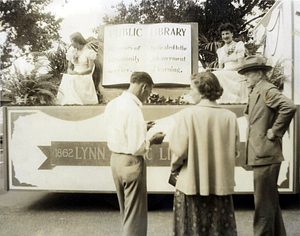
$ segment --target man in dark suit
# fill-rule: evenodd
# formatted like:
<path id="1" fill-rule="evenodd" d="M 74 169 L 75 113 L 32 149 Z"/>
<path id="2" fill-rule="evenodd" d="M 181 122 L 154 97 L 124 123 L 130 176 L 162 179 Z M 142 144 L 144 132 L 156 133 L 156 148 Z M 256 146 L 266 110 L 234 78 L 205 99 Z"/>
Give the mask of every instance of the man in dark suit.
<path id="1" fill-rule="evenodd" d="M 277 186 L 277 182 L 281 163 L 284 159 L 282 152 L 282 137 L 288 128 L 296 110 L 294 103 L 280 92 L 277 87 L 267 81 L 267 77 L 266 73 L 273 68 L 265 64 L 264 58 L 258 55 L 254 55 L 245 58 L 243 67 L 237 72 L 246 76 L 247 81 L 247 85 L 251 92 L 250 92 L 248 104 L 245 110 L 245 115 L 248 121 L 246 152 L 246 164 L 253 167 L 254 177 L 254 199 L 255 203 L 254 226 L 254 236 L 265 235 L 271 236 L 274 235 L 286 235 L 285 229 L 280 209 Z"/>

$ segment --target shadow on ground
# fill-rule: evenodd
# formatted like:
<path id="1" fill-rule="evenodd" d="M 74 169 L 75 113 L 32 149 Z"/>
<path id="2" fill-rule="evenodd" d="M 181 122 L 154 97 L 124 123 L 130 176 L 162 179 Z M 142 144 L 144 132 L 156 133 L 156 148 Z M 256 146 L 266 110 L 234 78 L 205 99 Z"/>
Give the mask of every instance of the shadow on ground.
<path id="1" fill-rule="evenodd" d="M 34 210 L 59 211 L 63 210 L 68 211 L 91 211 L 108 210 L 106 211 L 118 210 L 118 203 L 116 194 L 107 194 L 85 193 L 49 193 L 28 207 L 28 210 Z M 149 211 L 162 210 L 172 210 L 173 204 L 173 194 L 148 194 L 148 203 Z M 254 202 L 252 194 L 248 194 L 244 195 L 234 195 L 233 198 L 234 202 L 235 210 L 239 211 L 249 211 L 254 209 Z M 280 194 L 280 205 L 283 210 L 296 209 L 300 209 L 299 204 L 299 194 Z"/>
<path id="2" fill-rule="evenodd" d="M 99 211 L 103 211 L 108 210 L 106 211 L 118 210 L 107 201 L 107 197 L 113 197 L 105 194 L 85 193 L 49 193 L 28 207 L 28 210 L 32 210 L 37 211 L 41 210 L 46 211 Z"/>
<path id="3" fill-rule="evenodd" d="M 283 210 L 287 210 L 291 209 L 295 210 L 296 209 L 300 209 L 300 205 L 299 200 L 300 202 L 300 198 L 299 194 L 280 194 L 279 197 L 280 205 Z M 254 208 L 254 199 L 253 194 L 244 194 L 242 195 L 235 195 L 233 196 L 234 204 L 236 210 L 253 210 Z"/>
<path id="4" fill-rule="evenodd" d="M 116 194 L 107 194 L 85 193 L 49 193 L 31 205 L 26 209 L 36 211 L 42 210 L 45 211 L 62 211 L 60 210 L 69 211 L 101 211 L 105 210 L 110 211 L 114 210 L 119 211 L 118 202 Z M 172 210 L 173 200 L 173 195 L 148 194 L 148 204 L 149 210 Z"/>

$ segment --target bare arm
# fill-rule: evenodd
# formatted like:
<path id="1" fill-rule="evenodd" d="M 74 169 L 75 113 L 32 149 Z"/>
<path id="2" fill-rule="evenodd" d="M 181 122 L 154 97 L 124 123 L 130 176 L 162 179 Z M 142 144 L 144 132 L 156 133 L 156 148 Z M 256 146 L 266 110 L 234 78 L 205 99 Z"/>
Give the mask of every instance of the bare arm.
<path id="1" fill-rule="evenodd" d="M 222 70 L 224 68 L 224 64 L 223 63 L 219 63 L 219 68 L 217 69 Z"/>
<path id="2" fill-rule="evenodd" d="M 85 75 L 90 74 L 93 70 L 94 64 L 94 60 L 90 59 L 88 59 L 88 65 L 87 69 L 84 70 L 79 72 L 72 70 L 71 69 L 69 73 L 69 69 L 68 72 L 69 74 L 78 75 Z"/>
<path id="3" fill-rule="evenodd" d="M 92 73 L 94 65 L 94 60 L 90 59 L 88 59 L 88 68 L 87 69 L 82 71 L 77 74 L 81 75 L 84 75 Z"/>
<path id="4" fill-rule="evenodd" d="M 68 74 L 72 74 L 73 72 L 74 66 L 71 61 L 68 61 L 68 65 L 67 72 Z"/>
<path id="5" fill-rule="evenodd" d="M 243 59 L 241 58 L 242 59 L 238 59 L 236 66 L 231 68 L 231 70 L 236 71 L 240 69 L 243 65 Z M 224 65 L 223 63 L 219 63 L 219 68 L 213 68 L 212 72 L 213 71 L 220 71 L 224 69 Z"/>

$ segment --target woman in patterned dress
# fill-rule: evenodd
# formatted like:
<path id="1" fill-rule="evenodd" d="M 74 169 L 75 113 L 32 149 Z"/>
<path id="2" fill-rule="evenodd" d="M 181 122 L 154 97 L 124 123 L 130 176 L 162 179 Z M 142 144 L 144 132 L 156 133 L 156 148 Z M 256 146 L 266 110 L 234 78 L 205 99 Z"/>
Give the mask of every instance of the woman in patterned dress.
<path id="1" fill-rule="evenodd" d="M 248 92 L 246 84 L 245 78 L 236 72 L 243 66 L 243 59 L 245 56 L 245 49 L 243 41 L 235 42 L 233 39 L 235 29 L 233 25 L 227 23 L 223 24 L 219 27 L 219 31 L 224 42 L 224 46 L 218 49 L 217 51 L 219 67 L 213 72 L 216 75 L 224 89 L 224 93 L 218 102 L 221 103 L 247 103 L 248 96 Z"/>
<path id="2" fill-rule="evenodd" d="M 223 89 L 215 75 L 209 72 L 203 72 L 191 76 L 191 95 L 196 105 L 184 109 L 175 115 L 175 125 L 170 134 L 169 146 L 173 154 L 171 164 L 171 171 L 174 173 L 179 172 L 175 186 L 176 190 L 174 196 L 174 219 L 173 236 L 190 236 L 199 235 L 210 236 L 214 235 L 225 236 L 232 236 L 237 235 L 232 196 L 235 184 L 234 177 L 235 159 L 238 155 L 239 135 L 237 120 L 235 113 L 220 107 L 216 101 L 223 94 Z"/>
<path id="3" fill-rule="evenodd" d="M 88 46 L 87 42 L 78 31 L 70 36 L 71 44 L 72 47 L 69 48 L 66 55 L 66 59 L 68 60 L 68 69 L 67 74 L 64 74 L 60 85 L 58 94 L 57 96 L 58 104 L 64 105 L 65 104 L 97 104 L 98 100 L 93 80 L 92 75 L 94 68 L 94 60 L 96 59 L 97 53 L 93 49 Z"/>

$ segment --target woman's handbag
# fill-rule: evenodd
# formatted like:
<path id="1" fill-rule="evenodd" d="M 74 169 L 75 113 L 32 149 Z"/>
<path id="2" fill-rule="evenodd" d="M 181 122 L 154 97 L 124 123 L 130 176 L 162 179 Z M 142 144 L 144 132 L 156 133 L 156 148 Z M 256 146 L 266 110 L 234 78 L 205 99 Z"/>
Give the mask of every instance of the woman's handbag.
<path id="1" fill-rule="evenodd" d="M 176 185 L 176 184 L 180 170 L 175 170 L 177 171 L 171 171 L 169 178 L 169 179 L 168 183 L 175 187 Z"/>

